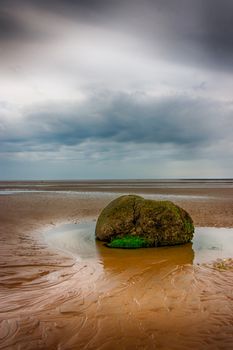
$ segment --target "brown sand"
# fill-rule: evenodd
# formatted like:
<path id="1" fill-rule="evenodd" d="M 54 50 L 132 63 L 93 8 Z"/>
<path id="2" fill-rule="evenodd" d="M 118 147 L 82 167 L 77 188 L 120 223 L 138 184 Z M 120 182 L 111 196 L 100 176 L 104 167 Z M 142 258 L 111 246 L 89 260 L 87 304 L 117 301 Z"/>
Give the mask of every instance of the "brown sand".
<path id="1" fill-rule="evenodd" d="M 210 267 L 192 265 L 192 253 L 188 247 L 182 256 L 172 256 L 168 260 L 161 258 L 159 263 L 153 264 L 150 254 L 146 255 L 139 250 L 137 254 L 131 254 L 126 258 L 125 252 L 115 250 L 103 255 L 101 248 L 99 260 L 82 260 L 60 251 L 48 247 L 42 234 L 45 227 L 50 227 L 61 222 L 74 222 L 86 218 L 95 219 L 100 211 L 109 201 L 109 197 L 93 197 L 63 194 L 36 193 L 0 196 L 0 349 L 7 349 L 225 349 L 232 349 L 233 341 L 233 271 L 219 271 Z M 166 189 L 164 193 L 207 195 L 208 198 L 175 201 L 189 211 L 197 226 L 233 227 L 233 189 L 221 189 Z"/>

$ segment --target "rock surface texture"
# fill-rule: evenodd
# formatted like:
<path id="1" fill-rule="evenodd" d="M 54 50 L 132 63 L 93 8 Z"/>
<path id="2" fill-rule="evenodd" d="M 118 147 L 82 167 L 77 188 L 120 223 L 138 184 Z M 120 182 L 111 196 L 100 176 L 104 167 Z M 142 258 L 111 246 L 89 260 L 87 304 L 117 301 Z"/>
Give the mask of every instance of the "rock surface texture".
<path id="1" fill-rule="evenodd" d="M 180 207 L 169 201 L 162 201 L 148 200 L 136 195 L 125 195 L 114 200 L 104 208 L 99 217 L 96 226 L 96 238 L 107 243 L 108 247 L 126 248 L 154 247 L 172 245 L 183 244 L 191 241 L 193 237 L 194 229 L 193 221 L 188 213 Z"/>

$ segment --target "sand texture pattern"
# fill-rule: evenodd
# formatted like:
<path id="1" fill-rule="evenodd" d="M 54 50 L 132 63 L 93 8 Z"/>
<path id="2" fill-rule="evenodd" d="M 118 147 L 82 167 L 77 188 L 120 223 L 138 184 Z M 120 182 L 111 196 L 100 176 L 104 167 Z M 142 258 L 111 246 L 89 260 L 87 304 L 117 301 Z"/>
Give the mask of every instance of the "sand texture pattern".
<path id="1" fill-rule="evenodd" d="M 47 229 L 64 222 L 78 222 L 84 219 L 95 220 L 102 209 L 112 199 L 108 196 L 93 196 L 89 194 L 74 195 L 58 193 L 21 194 L 0 196 L 0 349 L 7 349 L 225 349 L 232 349 L 233 339 L 233 270 L 220 271 L 212 266 L 202 265 L 193 265 L 193 252 L 190 246 L 186 247 L 179 256 L 171 253 L 169 257 L 163 256 L 154 263 L 152 255 L 141 250 L 126 257 L 124 251 L 105 248 L 98 246 L 98 258 L 80 258 L 49 246 L 44 238 Z M 233 190 L 210 189 L 180 190 L 175 192 L 207 196 L 202 198 L 179 199 L 174 201 L 190 213 L 196 226 L 233 227 Z M 174 195 L 174 190 L 169 191 Z"/>

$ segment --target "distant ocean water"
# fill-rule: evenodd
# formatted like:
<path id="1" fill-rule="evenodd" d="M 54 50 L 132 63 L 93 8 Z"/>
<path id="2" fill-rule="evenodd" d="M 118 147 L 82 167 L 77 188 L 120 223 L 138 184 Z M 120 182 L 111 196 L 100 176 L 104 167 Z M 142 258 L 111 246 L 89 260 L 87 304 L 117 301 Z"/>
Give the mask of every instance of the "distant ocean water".
<path id="1" fill-rule="evenodd" d="M 178 200 L 199 199 L 203 199 L 210 195 L 209 193 L 194 190 L 197 189 L 228 189 L 233 188 L 233 179 L 215 179 L 211 180 L 201 179 L 193 179 L 189 180 L 118 180 L 66 181 L 7 181 L 0 181 L 0 196 L 7 195 L 12 195 L 44 193 L 52 194 L 56 195 L 60 194 L 65 195 L 73 195 L 86 198 L 88 197 L 97 198 L 104 196 L 106 196 L 113 199 L 120 195 L 131 193 L 137 193 L 142 195 L 146 198 L 161 200 Z M 215 196 L 212 192 L 211 197 Z"/>
<path id="2" fill-rule="evenodd" d="M 126 188 L 137 189 L 145 188 L 145 189 L 168 188 L 233 188 L 233 179 L 181 179 L 165 180 L 161 179 L 157 180 L 150 180 L 140 179 L 138 180 L 81 180 L 39 181 L 0 181 L 0 190 L 27 189 L 28 190 L 45 190 L 43 191 L 54 190 L 58 191 L 74 189 L 78 191 L 83 189 L 88 190 L 101 190 L 122 189 Z"/>

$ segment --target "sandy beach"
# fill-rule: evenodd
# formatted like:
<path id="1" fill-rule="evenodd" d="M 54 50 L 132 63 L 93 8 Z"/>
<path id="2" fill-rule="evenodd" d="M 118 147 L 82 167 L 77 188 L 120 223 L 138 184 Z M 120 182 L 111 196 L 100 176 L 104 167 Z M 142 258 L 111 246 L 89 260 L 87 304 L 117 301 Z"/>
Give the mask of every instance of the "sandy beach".
<path id="1" fill-rule="evenodd" d="M 171 199 L 191 214 L 196 227 L 224 227 L 233 228 L 233 186 L 228 184 L 169 186 L 150 186 L 121 183 L 116 187 L 111 183 L 104 183 L 58 184 L 17 184 L 1 183 L 0 191 L 6 191 L 0 198 L 0 349 L 7 349 L 232 349 L 233 339 L 233 270 L 218 270 L 213 264 L 193 264 L 193 251 L 191 246 L 183 247 L 181 254 L 159 252 L 159 258 L 153 261 L 154 251 L 143 249 L 133 253 L 128 251 L 114 250 L 97 246 L 98 257 L 81 257 L 50 245 L 46 239 L 51 229 L 65 223 L 95 222 L 102 208 L 120 193 L 140 193 L 157 198 Z M 33 192 L 7 193 L 22 188 Z"/>

